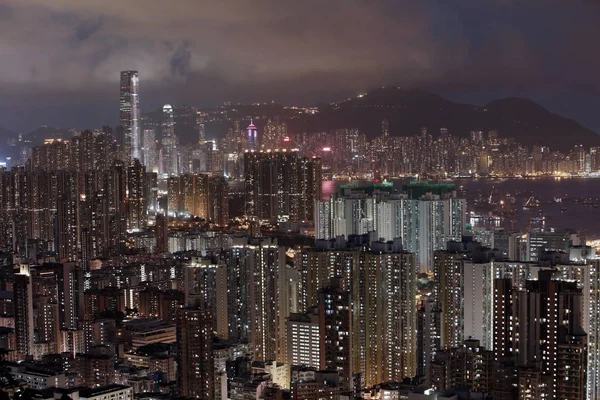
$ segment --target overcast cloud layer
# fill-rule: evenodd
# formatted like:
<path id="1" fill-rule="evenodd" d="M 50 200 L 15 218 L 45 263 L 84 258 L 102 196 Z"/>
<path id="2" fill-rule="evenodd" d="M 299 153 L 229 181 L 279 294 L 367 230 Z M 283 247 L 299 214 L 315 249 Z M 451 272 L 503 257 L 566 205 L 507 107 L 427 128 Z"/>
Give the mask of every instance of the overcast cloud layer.
<path id="1" fill-rule="evenodd" d="M 432 89 L 451 99 L 482 104 L 497 97 L 514 95 L 530 97 L 554 111 L 576 119 L 600 132 L 600 57 L 597 44 L 600 39 L 600 2 L 589 0 L 425 0 L 419 1 L 287 0 L 215 1 L 187 0 L 160 1 L 150 0 L 1 0 L 0 11 L 0 125 L 25 131 L 42 123 L 83 128 L 116 123 L 118 111 L 118 78 L 120 69 L 140 70 L 142 109 L 151 109 L 165 102 L 215 106 L 224 100 L 241 101 L 273 100 L 306 104 L 334 99 L 385 84 L 398 84 Z"/>

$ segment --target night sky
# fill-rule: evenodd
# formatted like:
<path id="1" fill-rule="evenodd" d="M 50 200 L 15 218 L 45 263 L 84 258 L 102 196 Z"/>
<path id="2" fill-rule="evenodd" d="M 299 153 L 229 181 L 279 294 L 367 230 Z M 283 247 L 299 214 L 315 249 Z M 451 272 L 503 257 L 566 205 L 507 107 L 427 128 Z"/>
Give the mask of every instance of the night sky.
<path id="1" fill-rule="evenodd" d="M 430 89 L 452 100 L 481 105 L 498 97 L 519 96 L 529 97 L 553 111 L 576 120 L 600 133 L 600 22 L 600 0 L 413 0 L 409 1 L 297 0 L 208 1 L 190 0 L 0 0 L 0 126 L 27 132 L 40 124 L 82 128 L 118 123 L 118 71 L 125 69 L 140 70 L 142 110 L 149 110 L 166 103 L 214 106 L 225 100 L 246 102 L 274 100 L 283 103 L 309 104 L 340 99 L 382 85 L 393 84 Z"/>

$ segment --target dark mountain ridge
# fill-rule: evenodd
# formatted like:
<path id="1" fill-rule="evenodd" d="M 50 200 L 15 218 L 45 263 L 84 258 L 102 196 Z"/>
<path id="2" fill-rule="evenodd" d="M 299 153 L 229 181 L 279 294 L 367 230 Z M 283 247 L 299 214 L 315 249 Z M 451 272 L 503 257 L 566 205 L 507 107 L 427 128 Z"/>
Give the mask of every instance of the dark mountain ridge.
<path id="1" fill-rule="evenodd" d="M 436 137 L 442 128 L 448 128 L 450 134 L 466 138 L 471 130 L 488 132 L 495 129 L 501 137 L 513 137 L 526 146 L 545 145 L 558 150 L 568 150 L 576 144 L 591 146 L 600 144 L 600 136 L 573 120 L 562 117 L 549 111 L 531 100 L 520 98 L 506 98 L 493 101 L 482 107 L 452 102 L 436 94 L 421 89 L 404 89 L 396 87 L 387 87 L 374 90 L 366 94 L 324 107 L 314 118 L 307 118 L 305 127 L 307 131 L 357 127 L 370 138 L 381 135 L 381 122 L 385 119 L 389 120 L 390 136 L 410 136 L 418 134 L 423 126 Z"/>
<path id="2" fill-rule="evenodd" d="M 447 128 L 451 136 L 468 137 L 470 131 L 498 131 L 500 137 L 513 137 L 525 146 L 546 145 L 555 150 L 568 150 L 578 143 L 587 147 L 600 145 L 600 136 L 571 119 L 562 117 L 527 99 L 512 97 L 495 100 L 483 106 L 478 106 L 453 102 L 427 90 L 386 87 L 375 89 L 365 94 L 334 103 L 319 105 L 319 113 L 296 116 L 281 105 L 272 104 L 256 105 L 238 105 L 240 117 L 254 114 L 272 117 L 279 115 L 288 120 L 290 133 L 321 132 L 344 128 L 357 128 L 371 139 L 382 134 L 382 120 L 388 119 L 391 136 L 416 136 L 424 126 L 434 137 L 438 136 L 441 128 Z M 22 137 L 32 145 L 39 145 L 47 138 L 69 138 L 73 133 L 65 129 L 42 126 Z M 197 140 L 197 130 L 186 122 L 188 113 L 184 113 L 185 121 L 176 118 L 181 144 L 192 143 Z M 207 136 L 212 137 L 223 136 L 229 127 L 228 121 L 216 121 L 207 125 Z M 15 132 L 0 127 L 0 143 L 6 144 L 7 138 L 18 136 Z M 259 119 L 256 123 L 260 131 L 265 123 Z M 154 113 L 144 113 L 149 117 Z"/>

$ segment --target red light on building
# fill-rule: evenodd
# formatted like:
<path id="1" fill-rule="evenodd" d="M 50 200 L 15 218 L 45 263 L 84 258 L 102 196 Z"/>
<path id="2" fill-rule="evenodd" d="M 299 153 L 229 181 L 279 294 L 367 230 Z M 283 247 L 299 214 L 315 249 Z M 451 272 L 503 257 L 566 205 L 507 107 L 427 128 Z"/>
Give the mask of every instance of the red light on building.
<path id="1" fill-rule="evenodd" d="M 381 182 L 381 173 L 379 169 L 376 169 L 374 175 L 374 183 L 378 183 L 377 184 Z"/>

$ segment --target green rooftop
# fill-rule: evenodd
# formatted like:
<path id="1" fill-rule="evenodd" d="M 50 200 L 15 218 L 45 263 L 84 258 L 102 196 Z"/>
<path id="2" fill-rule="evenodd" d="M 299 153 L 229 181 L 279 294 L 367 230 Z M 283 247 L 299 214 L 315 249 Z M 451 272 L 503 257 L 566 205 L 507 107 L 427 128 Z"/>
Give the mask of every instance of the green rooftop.
<path id="1" fill-rule="evenodd" d="M 341 196 L 346 196 L 346 190 L 354 190 L 363 192 L 371 196 L 375 191 L 387 192 L 391 193 L 394 191 L 393 184 L 388 182 L 380 183 L 368 183 L 363 182 L 359 183 L 352 183 L 340 186 L 340 190 L 339 191 Z"/>
<path id="2" fill-rule="evenodd" d="M 426 194 L 429 193 L 440 196 L 441 197 L 446 194 L 455 191 L 456 187 L 455 184 L 431 183 L 427 181 L 413 181 L 403 186 L 403 191 L 407 194 L 410 199 L 419 199 Z"/>

